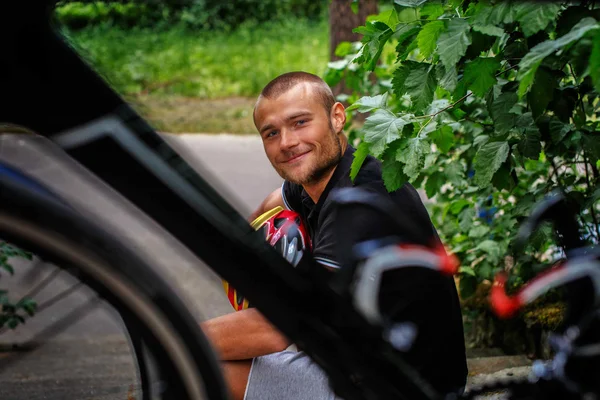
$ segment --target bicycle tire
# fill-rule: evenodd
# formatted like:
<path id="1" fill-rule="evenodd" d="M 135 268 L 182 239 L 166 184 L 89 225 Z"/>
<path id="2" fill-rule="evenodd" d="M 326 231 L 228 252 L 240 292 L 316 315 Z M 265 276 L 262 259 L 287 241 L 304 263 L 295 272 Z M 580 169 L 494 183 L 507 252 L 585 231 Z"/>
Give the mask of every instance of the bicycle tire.
<path id="1" fill-rule="evenodd" d="M 0 237 L 43 257 L 74 275 L 97 293 L 120 313 L 129 331 L 133 327 L 151 345 L 154 356 L 167 373 L 168 393 L 166 398 L 181 399 L 228 399 L 228 394 L 214 353 L 198 324 L 172 289 L 133 252 L 102 229 L 56 197 L 45 192 L 35 191 L 25 182 L 16 182 L 5 176 L 0 176 Z M 139 346 L 135 346 L 136 358 L 140 358 Z"/>

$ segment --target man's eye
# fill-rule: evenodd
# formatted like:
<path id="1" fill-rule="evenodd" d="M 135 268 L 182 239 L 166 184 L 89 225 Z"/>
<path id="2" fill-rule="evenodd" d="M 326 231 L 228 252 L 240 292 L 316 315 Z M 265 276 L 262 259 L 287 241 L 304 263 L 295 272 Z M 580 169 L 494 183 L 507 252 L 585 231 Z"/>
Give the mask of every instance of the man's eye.
<path id="1" fill-rule="evenodd" d="M 275 131 L 272 131 L 268 132 L 266 136 L 267 138 L 275 136 L 277 133 L 277 131 L 273 130 Z"/>
<path id="2" fill-rule="evenodd" d="M 302 125 L 307 121 L 305 120 L 299 120 L 295 123 L 298 125 Z"/>

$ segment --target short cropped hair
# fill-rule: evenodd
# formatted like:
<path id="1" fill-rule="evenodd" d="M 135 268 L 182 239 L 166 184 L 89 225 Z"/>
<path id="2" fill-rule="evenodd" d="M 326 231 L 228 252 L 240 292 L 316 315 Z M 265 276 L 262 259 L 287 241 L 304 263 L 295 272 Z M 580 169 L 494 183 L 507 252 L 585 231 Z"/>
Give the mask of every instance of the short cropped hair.
<path id="1" fill-rule="evenodd" d="M 300 71 L 296 71 L 283 74 L 277 77 L 267 84 L 262 91 L 258 99 L 262 97 L 270 99 L 276 98 L 289 90 L 298 84 L 303 83 L 311 83 L 316 91 L 316 94 L 320 99 L 328 115 L 336 101 L 331 89 L 321 78 L 316 75 L 309 73 Z"/>

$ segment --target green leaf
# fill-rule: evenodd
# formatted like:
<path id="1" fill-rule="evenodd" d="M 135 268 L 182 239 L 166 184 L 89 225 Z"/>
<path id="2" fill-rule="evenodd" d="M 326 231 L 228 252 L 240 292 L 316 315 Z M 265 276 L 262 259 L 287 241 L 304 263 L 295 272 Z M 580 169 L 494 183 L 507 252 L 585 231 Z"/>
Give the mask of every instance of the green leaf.
<path id="1" fill-rule="evenodd" d="M 461 266 L 459 269 L 459 273 L 460 273 L 476 277 L 475 271 L 470 267 L 466 266 Z"/>
<path id="2" fill-rule="evenodd" d="M 476 249 L 484 252 L 488 254 L 488 258 L 487 259 L 490 263 L 494 264 L 499 262 L 502 255 L 502 251 L 498 243 L 494 241 L 490 240 L 484 240 L 476 246 Z"/>
<path id="3" fill-rule="evenodd" d="M 541 224 L 531 235 L 529 242 L 532 248 L 536 249 L 540 249 L 544 244 L 553 238 L 554 234 L 554 230 L 551 224 L 546 222 Z"/>
<path id="4" fill-rule="evenodd" d="M 367 96 L 362 97 L 353 104 L 347 108 L 348 111 L 355 110 L 355 108 L 359 112 L 364 113 L 379 109 L 385 108 L 387 103 L 388 94 L 386 91 L 384 94 L 371 97 Z"/>
<path id="5" fill-rule="evenodd" d="M 473 30 L 484 34 L 490 36 L 500 37 L 504 35 L 504 33 L 505 33 L 503 29 L 493 25 L 473 25 Z"/>
<path id="6" fill-rule="evenodd" d="M 442 112 L 442 110 L 448 110 L 453 111 L 447 108 L 451 105 L 448 99 L 439 99 L 433 101 L 427 108 L 427 114 L 434 114 Z M 426 126 L 424 132 L 430 132 L 434 130 L 437 126 L 437 122 L 433 120 L 433 122 Z"/>
<path id="7" fill-rule="evenodd" d="M 488 226 L 482 225 L 472 227 L 467 235 L 472 238 L 479 238 L 483 236 L 489 232 L 490 228 Z"/>
<path id="8" fill-rule="evenodd" d="M 359 8 L 359 0 L 352 0 L 351 4 L 350 5 L 351 9 L 354 14 L 358 14 Z"/>
<path id="9" fill-rule="evenodd" d="M 475 148 L 479 148 L 480 147 L 489 141 L 489 136 L 484 134 L 480 134 L 476 136 L 473 141 L 473 145 Z"/>
<path id="10" fill-rule="evenodd" d="M 398 53 L 397 62 L 405 60 L 409 53 L 417 47 L 416 37 L 422 26 L 415 24 L 408 24 L 406 25 L 402 25 L 400 29 L 396 32 L 395 36 L 397 37 L 398 43 L 395 50 Z"/>
<path id="11" fill-rule="evenodd" d="M 425 158 L 424 164 L 424 168 L 427 169 L 428 169 L 434 165 L 437 160 L 438 156 L 438 154 L 434 153 L 429 153 Z M 437 166 L 435 168 L 437 171 Z"/>
<path id="12" fill-rule="evenodd" d="M 396 160 L 405 163 L 404 172 L 410 179 L 416 179 L 421 172 L 424 166 L 425 156 L 431 152 L 431 144 L 426 140 L 419 137 L 407 139 L 405 147 L 399 149 L 396 155 Z"/>
<path id="13" fill-rule="evenodd" d="M 511 175 L 510 162 L 508 159 L 507 162 L 503 163 L 501 167 L 495 173 L 492 178 L 492 184 L 496 189 L 501 190 L 505 190 L 510 191 L 514 188 L 515 184 L 514 180 Z"/>
<path id="14" fill-rule="evenodd" d="M 490 113 L 494 122 L 495 131 L 500 134 L 506 133 L 512 129 L 516 122 L 516 115 L 510 111 L 517 102 L 518 98 L 517 94 L 513 92 L 504 92 L 494 100 L 490 108 Z"/>
<path id="15" fill-rule="evenodd" d="M 406 60 L 406 59 L 410 54 L 413 51 L 418 48 L 418 45 L 416 39 L 416 34 L 415 36 L 408 46 L 405 47 L 403 51 L 399 51 L 400 45 L 397 45 L 396 50 L 398 53 L 397 62 Z"/>
<path id="16" fill-rule="evenodd" d="M 557 80 L 549 70 L 543 67 L 536 72 L 534 83 L 528 96 L 529 102 L 534 118 L 538 118 L 546 109 L 553 97 L 554 90 L 557 85 Z"/>
<path id="17" fill-rule="evenodd" d="M 586 154 L 588 158 L 591 163 L 596 163 L 596 161 L 600 160 L 600 133 L 595 134 L 587 134 L 583 135 L 583 149 L 585 149 Z"/>
<path id="18" fill-rule="evenodd" d="M 415 109 L 420 110 L 425 109 L 433 100 L 433 95 L 437 84 L 434 71 L 430 64 L 424 63 L 419 63 L 412 69 L 410 71 L 406 79 L 405 84 L 406 93 L 410 95 L 413 106 Z"/>
<path id="19" fill-rule="evenodd" d="M 445 29 L 445 25 L 444 21 L 435 21 L 425 24 L 417 36 L 417 41 L 421 54 L 424 58 L 428 58 L 432 55 L 436 48 L 436 42 L 441 34 Z"/>
<path id="20" fill-rule="evenodd" d="M 392 83 L 392 90 L 398 97 L 402 97 L 406 92 L 405 82 L 411 70 L 415 68 L 419 63 L 412 61 L 405 61 L 398 67 L 397 67 L 393 74 Z"/>
<path id="21" fill-rule="evenodd" d="M 518 145 L 519 150 L 523 156 L 528 158 L 538 160 L 541 150 L 541 135 L 532 117 L 532 113 L 527 113 L 518 117 L 516 124 L 524 134 Z"/>
<path id="22" fill-rule="evenodd" d="M 499 23 L 509 24 L 513 22 L 515 18 L 516 11 L 514 6 L 511 2 L 507 1 L 501 1 L 493 7 L 489 16 L 489 22 L 493 24 L 501 24 Z"/>
<path id="23" fill-rule="evenodd" d="M 541 30 L 545 29 L 550 22 L 557 18 L 559 12 L 561 7 L 560 4 L 551 2 L 523 2 L 515 6 L 516 14 L 515 19 L 520 23 L 522 31 L 526 37 L 531 36 Z"/>
<path id="24" fill-rule="evenodd" d="M 399 22 L 398 15 L 395 9 L 391 8 L 378 14 L 367 17 L 367 21 L 373 22 L 378 21 L 384 23 L 394 31 Z"/>
<path id="25" fill-rule="evenodd" d="M 438 171 L 437 171 L 428 176 L 425 186 L 426 195 L 429 199 L 433 198 L 440 190 L 441 187 L 446 183 L 444 174 Z"/>
<path id="26" fill-rule="evenodd" d="M 473 224 L 473 220 L 476 214 L 475 209 L 471 207 L 463 209 L 459 215 L 459 226 L 461 230 L 461 231 L 465 232 L 469 230 Z"/>
<path id="27" fill-rule="evenodd" d="M 403 117 L 398 117 L 390 111 L 382 109 L 377 109 L 375 113 L 367 118 L 363 127 L 365 133 L 364 140 L 371 145 L 371 152 L 376 157 L 380 157 L 387 145 L 400 137 L 400 133 L 403 127 L 411 122 L 407 116 Z"/>
<path id="28" fill-rule="evenodd" d="M 22 308 L 29 316 L 33 316 L 37 308 L 37 303 L 32 299 L 27 298 L 20 300 L 16 305 L 17 308 Z"/>
<path id="29" fill-rule="evenodd" d="M 382 164 L 382 175 L 384 182 L 384 184 L 388 192 L 392 192 L 400 188 L 405 183 L 408 181 L 408 177 L 403 173 L 403 164 L 393 159 L 386 159 Z"/>
<path id="30" fill-rule="evenodd" d="M 437 41 L 438 53 L 442 62 L 447 69 L 453 67 L 457 64 L 461 57 L 465 55 L 468 47 L 471 43 L 470 33 L 469 35 L 470 25 L 466 20 L 457 18 L 449 21 L 447 31 L 442 33 Z"/>
<path id="31" fill-rule="evenodd" d="M 531 49 L 529 53 L 525 55 L 519 64 L 519 72 L 516 78 L 520 81 L 518 93 L 521 97 L 528 91 L 533 81 L 538 68 L 543 60 L 549 55 L 557 51 L 565 48 L 577 41 L 589 32 L 600 28 L 600 25 L 592 18 L 584 18 L 578 24 L 573 27 L 569 33 L 555 40 L 550 40 L 540 43 Z"/>
<path id="32" fill-rule="evenodd" d="M 353 161 L 351 167 L 350 176 L 352 181 L 354 181 L 364 161 L 369 153 L 369 144 L 366 142 L 361 142 L 356 150 L 353 155 Z"/>
<path id="33" fill-rule="evenodd" d="M 353 30 L 354 33 L 363 34 L 362 42 L 365 44 L 362 53 L 361 60 L 364 64 L 367 70 L 373 71 L 387 41 L 392 35 L 394 31 L 384 23 L 379 21 L 368 22 L 363 26 L 361 26 Z"/>
<path id="34" fill-rule="evenodd" d="M 505 59 L 521 59 L 526 55 L 529 50 L 527 43 L 524 39 L 520 39 L 509 44 L 505 47 L 504 51 L 504 55 Z"/>
<path id="35" fill-rule="evenodd" d="M 481 187 L 489 186 L 493 175 L 497 171 L 508 156 L 509 152 L 509 146 L 508 142 L 502 141 L 497 142 L 488 142 L 479 149 L 475 157 L 474 167 L 475 171 L 475 175 L 474 179 L 475 183 Z"/>
<path id="36" fill-rule="evenodd" d="M 513 208 L 513 216 L 526 216 L 531 213 L 531 209 L 535 204 L 535 197 L 531 194 L 526 194 L 521 198 L 517 200 L 517 204 Z"/>
<path id="37" fill-rule="evenodd" d="M 590 75 L 592 79 L 595 86 L 596 91 L 600 93 L 600 31 L 595 34 L 593 41 L 591 53 L 590 55 L 589 66 Z"/>
<path id="38" fill-rule="evenodd" d="M 456 88 L 458 81 L 457 71 L 455 65 L 449 68 L 445 68 L 440 62 L 436 66 L 436 73 L 439 85 L 443 88 L 447 90 L 452 93 Z"/>
<path id="39" fill-rule="evenodd" d="M 14 317 L 9 318 L 8 323 L 9 324 L 7 324 L 10 329 L 14 329 L 18 326 L 19 322 L 18 319 L 13 316 Z"/>
<path id="40" fill-rule="evenodd" d="M 423 6 L 420 11 L 420 16 L 427 16 L 427 20 L 434 20 L 444 14 L 444 9 L 443 5 L 439 2 L 431 1 L 427 1 Z"/>
<path id="41" fill-rule="evenodd" d="M 1 267 L 11 274 L 12 275 L 14 275 L 14 268 L 9 264 L 5 262 L 1 264 Z"/>
<path id="42" fill-rule="evenodd" d="M 353 52 L 353 47 L 352 43 L 347 41 L 344 41 L 339 43 L 335 50 L 335 55 L 339 57 L 344 57 L 349 54 Z"/>
<path id="43" fill-rule="evenodd" d="M 432 140 L 442 153 L 447 153 L 451 149 L 454 144 L 454 135 L 453 131 L 451 127 L 446 125 L 428 134 L 428 135 Z"/>
<path id="44" fill-rule="evenodd" d="M 445 172 L 447 178 L 453 185 L 458 186 L 463 182 L 464 178 L 464 169 L 462 165 L 459 161 L 454 161 L 446 165 L 444 169 L 444 174 Z"/>
<path id="45" fill-rule="evenodd" d="M 552 116 L 549 122 L 549 130 L 553 143 L 559 143 L 566 135 L 566 134 L 572 130 L 572 125 L 566 124 L 559 120 L 556 116 Z"/>
<path id="46" fill-rule="evenodd" d="M 487 2 L 483 1 L 477 2 L 472 2 L 469 7 L 467 11 L 472 20 L 472 25 L 488 25 L 493 23 L 490 19 L 491 12 L 494 7 Z"/>
<path id="47" fill-rule="evenodd" d="M 478 26 L 494 26 L 502 24 L 509 24 L 513 22 L 515 15 L 515 8 L 509 1 L 502 1 L 493 6 L 484 1 L 476 3 L 474 7 L 473 19 L 472 24 Z"/>
<path id="48" fill-rule="evenodd" d="M 494 269 L 495 267 L 490 263 L 491 258 L 488 256 L 486 259 L 477 265 L 477 270 L 478 276 L 482 279 L 493 280 L 494 277 L 493 272 L 494 274 Z M 500 260 L 494 262 L 494 264 L 497 264 Z"/>
<path id="49" fill-rule="evenodd" d="M 493 86 L 497 81 L 495 75 L 501 64 L 495 58 L 489 57 L 477 57 L 476 59 L 466 64 L 463 77 L 459 83 L 459 88 L 457 88 L 457 93 L 454 97 L 461 97 L 466 93 L 466 89 L 470 89 L 477 97 L 483 97 Z"/>
<path id="50" fill-rule="evenodd" d="M 588 208 L 590 207 L 600 199 L 600 187 L 596 187 L 592 194 L 588 197 L 583 205 L 583 208 Z"/>
<path id="51" fill-rule="evenodd" d="M 411 61 L 405 61 L 402 65 L 395 70 L 392 82 L 394 92 L 399 98 L 405 94 L 409 94 L 414 107 L 417 109 L 423 109 L 431 103 L 433 99 L 433 95 L 436 86 L 436 82 L 434 74 L 430 64 L 426 63 L 419 63 Z"/>
<path id="52" fill-rule="evenodd" d="M 404 7 L 415 8 L 426 2 L 428 0 L 394 0 L 394 3 Z"/>
<path id="53" fill-rule="evenodd" d="M 469 201 L 468 201 L 464 199 L 458 199 L 452 203 L 450 207 L 450 211 L 453 215 L 457 215 L 458 214 L 466 207 L 470 205 Z"/>

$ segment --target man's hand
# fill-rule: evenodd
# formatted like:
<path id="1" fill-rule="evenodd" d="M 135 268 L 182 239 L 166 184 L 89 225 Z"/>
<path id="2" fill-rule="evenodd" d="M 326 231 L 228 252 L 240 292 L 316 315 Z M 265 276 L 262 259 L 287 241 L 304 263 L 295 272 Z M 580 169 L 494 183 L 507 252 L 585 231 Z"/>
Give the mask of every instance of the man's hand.
<path id="1" fill-rule="evenodd" d="M 251 359 L 260 356 L 285 350 L 292 342 L 288 339 L 271 324 L 257 309 L 251 308 L 222 316 L 201 323 L 201 327 L 214 347 L 218 355 L 222 361 Z"/>

